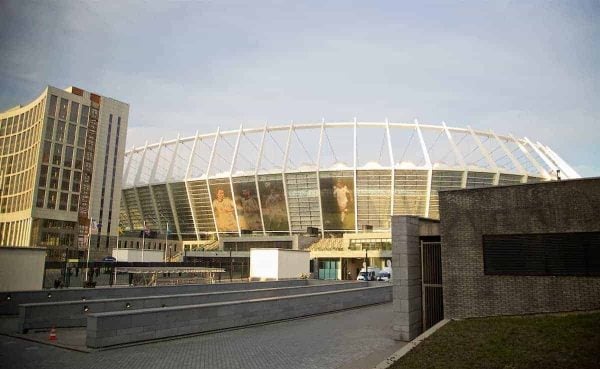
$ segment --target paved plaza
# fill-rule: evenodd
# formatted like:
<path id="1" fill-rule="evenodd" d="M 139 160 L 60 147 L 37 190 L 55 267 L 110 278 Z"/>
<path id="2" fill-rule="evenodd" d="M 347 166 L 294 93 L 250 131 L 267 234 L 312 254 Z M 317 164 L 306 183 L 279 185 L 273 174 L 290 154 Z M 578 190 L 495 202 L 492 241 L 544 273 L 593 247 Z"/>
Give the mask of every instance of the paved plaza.
<path id="1" fill-rule="evenodd" d="M 392 314 L 392 302 L 357 309 L 264 325 L 197 336 L 138 345 L 88 353 L 77 352 L 8 336 L 0 336 L 0 362 L 3 368 L 78 368 L 92 369 L 121 368 L 133 369 L 138 368 L 258 368 L 262 369 L 275 368 L 371 368 L 401 347 L 405 343 L 393 341 L 391 328 Z M 61 333 L 59 329 L 58 334 L 60 341 Z"/>

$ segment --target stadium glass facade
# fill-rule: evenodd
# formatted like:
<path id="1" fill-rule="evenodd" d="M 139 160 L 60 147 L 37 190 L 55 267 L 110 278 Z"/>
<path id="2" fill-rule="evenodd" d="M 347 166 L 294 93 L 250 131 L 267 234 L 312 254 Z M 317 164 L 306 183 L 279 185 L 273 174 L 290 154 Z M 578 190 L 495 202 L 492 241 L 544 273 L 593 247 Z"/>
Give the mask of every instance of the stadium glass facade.
<path id="1" fill-rule="evenodd" d="M 317 229 L 322 237 L 368 231 L 389 231 L 390 215 L 406 214 L 438 219 L 438 191 L 554 180 L 559 174 L 563 178 L 578 178 L 578 174 L 548 147 L 525 138 L 497 135 L 493 132 L 437 125 L 389 123 L 360 123 L 356 122 L 295 125 L 245 129 L 207 134 L 150 144 L 126 152 L 121 213 L 122 225 L 128 230 L 140 230 L 144 227 L 165 232 L 167 222 L 171 225 L 170 231 L 181 240 L 202 240 L 212 236 L 221 237 L 239 236 L 246 234 L 274 235 L 307 233 L 307 229 Z"/>
<path id="2" fill-rule="evenodd" d="M 63 90 L 48 86 L 37 99 L 24 106 L 17 106 L 0 114 L 0 246 L 36 246 L 47 247 L 50 259 L 64 258 L 68 248 L 70 257 L 79 257 L 82 251 L 87 249 L 90 218 L 94 219 L 100 226 L 93 229 L 94 236 L 93 249 L 105 254 L 107 249 L 114 246 L 118 232 L 118 207 L 120 203 L 122 170 L 129 106 L 124 103 L 73 87 Z"/>
<path id="3" fill-rule="evenodd" d="M 375 258 L 374 263 L 384 265 L 391 258 L 390 241 L 390 215 L 403 214 L 438 219 L 438 192 L 443 190 L 524 183 L 579 177 L 577 173 L 547 146 L 529 139 L 497 134 L 493 132 L 418 123 L 356 122 L 297 124 L 222 131 L 159 142 L 128 150 L 125 157 L 120 223 L 130 236 L 135 236 L 143 229 L 164 235 L 168 228 L 168 239 L 179 242 L 188 255 L 201 257 L 208 251 L 223 251 L 234 238 L 236 246 L 260 240 L 261 248 L 271 238 L 287 236 L 294 248 L 308 248 L 320 261 L 314 265 L 314 271 L 326 265 L 327 275 L 345 276 L 349 270 L 354 274 L 359 258 Z M 344 257 L 352 259 L 351 263 L 337 263 Z"/>

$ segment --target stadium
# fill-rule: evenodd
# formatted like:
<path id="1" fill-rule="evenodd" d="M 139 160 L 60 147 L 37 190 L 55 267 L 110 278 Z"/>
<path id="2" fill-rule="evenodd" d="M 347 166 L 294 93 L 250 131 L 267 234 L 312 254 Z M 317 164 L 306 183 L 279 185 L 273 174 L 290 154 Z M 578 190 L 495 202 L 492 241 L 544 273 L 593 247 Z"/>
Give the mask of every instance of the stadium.
<path id="1" fill-rule="evenodd" d="M 121 236 L 120 248 L 139 248 L 139 239 L 142 232 L 151 238 L 146 247 L 163 248 L 163 241 L 173 246 L 170 257 L 186 258 L 231 257 L 230 252 L 237 252 L 239 257 L 245 257 L 251 247 L 272 247 L 310 250 L 312 259 L 319 258 L 319 269 L 328 269 L 327 276 L 339 278 L 355 274 L 357 259 L 368 257 L 371 264 L 384 265 L 391 259 L 390 215 L 410 215 L 438 219 L 438 192 L 445 190 L 517 184 L 580 177 L 577 173 L 549 147 L 537 141 L 473 129 L 419 123 L 355 122 L 325 122 L 258 127 L 208 133 L 151 143 L 126 151 L 120 213 Z"/>

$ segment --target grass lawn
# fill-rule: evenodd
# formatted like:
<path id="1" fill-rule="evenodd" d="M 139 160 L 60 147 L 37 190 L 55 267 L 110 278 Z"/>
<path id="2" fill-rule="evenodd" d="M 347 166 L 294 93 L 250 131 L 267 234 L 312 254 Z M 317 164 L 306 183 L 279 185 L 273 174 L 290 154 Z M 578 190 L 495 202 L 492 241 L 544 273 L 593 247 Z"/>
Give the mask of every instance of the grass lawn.
<path id="1" fill-rule="evenodd" d="M 593 313 L 500 317 L 470 319 L 450 322 L 431 336 L 394 364 L 391 368 L 504 368 L 508 369 L 535 368 L 547 369 L 580 368 L 600 368 L 600 312 Z"/>

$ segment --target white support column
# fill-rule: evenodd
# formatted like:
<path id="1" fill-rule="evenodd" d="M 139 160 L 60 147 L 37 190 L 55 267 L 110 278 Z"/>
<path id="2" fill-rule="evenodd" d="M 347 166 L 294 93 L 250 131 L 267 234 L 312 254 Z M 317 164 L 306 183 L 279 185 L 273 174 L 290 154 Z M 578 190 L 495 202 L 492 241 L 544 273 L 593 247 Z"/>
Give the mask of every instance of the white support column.
<path id="1" fill-rule="evenodd" d="M 266 136 L 267 130 L 267 124 L 265 124 L 264 129 L 262 136 L 256 163 L 255 171 L 254 175 L 255 179 L 255 187 L 257 198 L 260 216 L 263 235 L 266 235 L 266 231 L 264 223 L 264 219 L 263 215 L 261 198 L 259 189 L 258 174 L 260 166 L 263 153 L 264 144 Z"/>
<path id="2" fill-rule="evenodd" d="M 148 145 L 148 143 L 146 140 L 145 144 L 139 164 L 137 170 L 136 174 L 133 185 L 136 186 L 139 184 L 139 181 L 144 163 L 146 153 Z"/>
<path id="3" fill-rule="evenodd" d="M 442 122 L 442 125 L 449 142 L 450 142 L 451 148 L 462 168 L 464 168 L 461 180 L 461 188 L 466 188 L 467 179 L 468 173 L 468 169 L 466 163 L 462 154 L 455 143 L 450 131 L 447 126 L 445 122 Z"/>
<path id="4" fill-rule="evenodd" d="M 235 201 L 235 194 L 233 186 L 232 176 L 234 168 L 235 161 L 238 153 L 239 145 L 242 133 L 243 133 L 243 127 L 244 126 L 240 125 L 239 131 L 234 148 L 229 174 L 230 187 L 232 195 L 232 199 L 234 206 L 234 211 L 236 219 L 236 223 L 238 231 L 238 236 L 241 236 L 241 232 L 240 221 L 237 209 L 237 205 Z"/>
<path id="5" fill-rule="evenodd" d="M 321 234 L 324 239 L 324 225 L 323 216 L 322 211 L 323 213 L 322 205 L 320 183 L 320 166 L 322 147 L 323 137 L 325 126 L 325 120 L 323 117 L 322 121 L 320 133 L 319 143 L 317 157 L 316 179 L 318 196 L 319 210 L 321 230 Z"/>
<path id="6" fill-rule="evenodd" d="M 558 169 L 555 164 L 544 155 L 527 137 L 524 137 L 525 142 L 531 147 L 544 162 L 548 167 L 548 168 L 554 170 L 555 172 L 557 168 Z M 545 170 L 547 179 L 551 179 L 551 175 L 547 170 L 546 172 Z"/>
<path id="7" fill-rule="evenodd" d="M 490 166 L 495 172 L 494 176 L 493 185 L 496 186 L 498 185 L 499 177 L 499 169 L 496 164 L 495 162 L 487 150 L 483 145 L 481 141 L 477 135 L 469 125 L 468 127 L 467 127 L 476 143 L 486 160 Z"/>
<path id="8" fill-rule="evenodd" d="M 416 130 L 418 134 L 419 140 L 428 169 L 428 177 L 426 201 L 425 213 L 425 217 L 429 217 L 431 192 L 432 176 L 433 167 L 426 146 L 421 130 L 419 126 L 418 120 L 415 119 L 414 124 Z"/>
<path id="9" fill-rule="evenodd" d="M 125 205 L 129 221 L 129 227 L 132 231 L 133 229 L 133 222 L 131 218 L 131 214 L 129 210 L 129 205 L 125 196 L 124 195 L 125 193 L 124 188 L 125 182 L 128 177 L 129 172 L 131 167 L 132 157 L 135 153 L 135 146 L 133 146 L 130 152 L 125 169 L 122 181 L 122 185 L 121 192 L 122 200 Z"/>
<path id="10" fill-rule="evenodd" d="M 220 127 L 218 127 L 217 130 L 211 151 L 206 173 L 206 182 L 209 198 L 214 225 L 216 234 L 218 239 L 220 239 L 220 235 L 217 224 L 214 210 L 213 205 L 213 200 L 211 190 L 209 184 L 209 177 L 213 159 L 215 155 L 216 147 L 220 133 Z"/>
<path id="11" fill-rule="evenodd" d="M 123 184 L 126 184 L 124 183 L 128 177 L 131 166 L 132 158 L 134 154 L 135 156 L 135 146 L 133 146 L 129 154 L 129 159 L 127 162 L 127 164 L 124 172 L 122 182 L 123 180 Z"/>
<path id="12" fill-rule="evenodd" d="M 172 174 L 175 162 L 177 158 L 178 149 L 180 144 L 180 134 L 178 134 L 177 139 L 174 146 L 173 152 L 173 156 L 169 165 L 168 171 L 165 179 L 167 192 L 169 199 L 169 203 L 171 207 L 175 227 L 179 241 L 181 241 L 182 237 L 181 230 L 178 217 L 177 208 L 175 204 L 171 186 Z M 190 197 L 186 187 L 186 195 L 189 204 Z M 196 232 L 196 240 L 198 240 L 198 235 Z M 197 138 L 198 133 L 196 133 Z"/>
<path id="13" fill-rule="evenodd" d="M 357 156 L 358 152 L 357 143 L 357 119 L 358 118 L 354 117 L 353 138 L 353 159 L 354 163 L 353 166 L 354 196 L 354 207 L 355 229 L 355 233 L 358 233 L 358 196 L 357 192 L 358 187 L 357 180 Z"/>
<path id="14" fill-rule="evenodd" d="M 139 211 L 142 218 L 142 224 L 144 224 L 146 215 L 143 210 L 142 208 L 138 190 L 139 186 L 139 181 L 141 174 L 142 169 L 144 165 L 145 156 L 148 144 L 146 140 L 145 145 L 137 170 L 133 185 L 134 185 L 134 191 Z"/>
<path id="15" fill-rule="evenodd" d="M 149 177 L 148 184 L 150 195 L 152 200 L 153 206 L 155 212 L 157 224 L 159 229 L 163 229 L 161 215 L 158 209 L 158 206 L 156 201 L 156 197 L 152 185 L 155 181 L 155 177 L 157 170 L 163 145 L 163 138 L 161 137 L 159 144 L 158 149 L 154 163 Z"/>
<path id="16" fill-rule="evenodd" d="M 184 181 L 186 189 L 186 193 L 188 200 L 192 217 L 196 238 L 199 242 L 200 239 L 199 234 L 194 207 L 191 198 L 191 191 L 188 178 L 189 178 L 190 171 L 199 137 L 198 136 L 199 134 L 197 130 L 188 161 L 188 163 L 186 167 L 186 171 L 184 177 Z M 174 154 L 174 159 L 176 156 Z"/>
<path id="17" fill-rule="evenodd" d="M 522 178 L 521 182 L 526 182 L 526 179 L 527 173 L 511 152 L 510 152 L 506 146 L 498 136 L 490 129 L 490 133 L 492 134 L 499 144 L 502 149 L 509 158 L 513 164 L 513 165 L 516 169 L 516 170 L 520 172 L 522 176 Z M 525 179 L 525 181 L 522 180 Z"/>
<path id="18" fill-rule="evenodd" d="M 526 157 L 533 165 L 538 171 L 540 175 L 548 177 L 549 176 L 547 172 L 537 161 L 529 152 L 525 146 L 511 134 L 510 136 L 514 143 L 516 144 Z M 528 175 L 529 177 L 529 172 Z"/>
<path id="19" fill-rule="evenodd" d="M 567 178 L 580 178 L 582 177 L 555 152 L 551 148 L 547 146 L 542 144 L 538 141 L 537 143 L 542 151 L 549 157 L 552 158 L 555 163 L 560 167 L 561 171 L 565 174 Z"/>
<path id="20" fill-rule="evenodd" d="M 163 145 L 163 138 L 162 136 L 159 142 L 158 148 L 156 156 L 149 178 L 148 182 L 149 184 L 154 183 L 156 174 L 160 160 L 160 156 L 162 151 Z"/>
<path id="21" fill-rule="evenodd" d="M 391 189 L 390 212 L 390 216 L 394 216 L 395 196 L 395 161 L 393 153 L 393 149 L 391 140 L 391 136 L 389 120 L 387 118 L 385 119 L 386 129 L 387 141 L 390 160 L 391 170 Z M 391 218 L 390 220 L 390 228 L 391 226 Z"/>
<path id="22" fill-rule="evenodd" d="M 292 122 L 289 129 L 284 156 L 282 168 L 282 180 L 284 192 L 284 196 L 286 207 L 288 223 L 289 235 L 292 235 L 292 229 L 290 213 L 288 197 L 287 189 L 286 176 L 287 165 L 289 157 L 289 150 L 291 142 L 291 138 L 294 127 L 293 122 Z"/>

